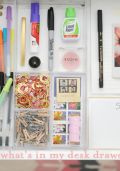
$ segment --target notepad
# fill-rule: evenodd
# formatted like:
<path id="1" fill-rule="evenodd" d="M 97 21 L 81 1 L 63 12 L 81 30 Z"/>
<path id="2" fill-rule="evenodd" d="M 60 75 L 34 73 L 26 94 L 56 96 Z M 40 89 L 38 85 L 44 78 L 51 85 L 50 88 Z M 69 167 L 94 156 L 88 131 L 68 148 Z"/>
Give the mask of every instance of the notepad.
<path id="1" fill-rule="evenodd" d="M 89 100 L 89 142 L 90 148 L 103 149 L 116 149 L 120 148 L 120 98 L 103 98 L 99 99 L 95 98 Z"/>

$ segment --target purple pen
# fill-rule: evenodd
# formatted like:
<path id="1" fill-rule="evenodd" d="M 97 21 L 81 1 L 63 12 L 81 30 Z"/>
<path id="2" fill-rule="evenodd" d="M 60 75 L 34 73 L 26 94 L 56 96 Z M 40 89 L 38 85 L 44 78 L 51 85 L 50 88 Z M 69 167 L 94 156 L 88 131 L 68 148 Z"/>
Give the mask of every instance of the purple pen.
<path id="1" fill-rule="evenodd" d="M 12 8 L 13 7 L 9 6 L 8 5 L 6 13 L 7 27 L 7 59 L 6 64 L 7 68 L 6 75 L 8 77 L 10 77 L 11 73 L 10 72 L 10 34 L 11 30 L 12 16 Z"/>
<path id="2" fill-rule="evenodd" d="M 7 21 L 7 28 L 11 29 L 12 15 L 12 7 L 10 6 L 8 6 L 7 9 L 6 17 Z"/>

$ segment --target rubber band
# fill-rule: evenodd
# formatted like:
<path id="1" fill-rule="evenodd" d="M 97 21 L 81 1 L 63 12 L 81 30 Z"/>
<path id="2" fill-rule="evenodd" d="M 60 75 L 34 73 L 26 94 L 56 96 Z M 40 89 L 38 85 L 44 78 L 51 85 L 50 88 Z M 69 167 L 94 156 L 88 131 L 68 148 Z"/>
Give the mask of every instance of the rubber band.
<path id="1" fill-rule="evenodd" d="M 16 85 L 15 89 L 16 99 L 16 106 L 19 108 L 27 108 L 44 109 L 49 108 L 50 102 L 49 97 L 50 79 L 48 75 L 33 75 L 23 74 L 25 75 L 20 74 L 16 76 Z"/>

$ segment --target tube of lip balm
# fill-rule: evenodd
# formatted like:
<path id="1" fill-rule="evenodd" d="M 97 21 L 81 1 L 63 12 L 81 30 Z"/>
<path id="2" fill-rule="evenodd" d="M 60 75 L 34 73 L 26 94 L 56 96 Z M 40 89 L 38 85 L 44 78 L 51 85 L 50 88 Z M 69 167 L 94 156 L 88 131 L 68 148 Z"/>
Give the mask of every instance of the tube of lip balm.
<path id="1" fill-rule="evenodd" d="M 69 129 L 69 144 L 78 145 L 80 144 L 80 116 L 78 115 L 70 115 L 69 118 L 69 124 L 70 122 Z"/>
<path id="2" fill-rule="evenodd" d="M 40 22 L 39 7 L 39 3 L 31 3 L 31 22 L 30 20 L 31 24 L 31 30 L 30 43 L 31 53 L 36 53 L 38 52 L 39 44 L 39 34 Z"/>

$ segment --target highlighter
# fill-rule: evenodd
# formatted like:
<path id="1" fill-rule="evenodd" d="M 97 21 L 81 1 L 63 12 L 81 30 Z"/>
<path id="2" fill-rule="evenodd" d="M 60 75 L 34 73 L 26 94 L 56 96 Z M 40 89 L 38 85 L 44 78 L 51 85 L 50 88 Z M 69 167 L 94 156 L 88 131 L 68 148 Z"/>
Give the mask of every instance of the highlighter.
<path id="1" fill-rule="evenodd" d="M 9 78 L 2 91 L 0 95 L 0 108 L 1 106 L 5 100 L 10 90 L 11 84 L 12 86 L 13 79 L 11 78 Z"/>

